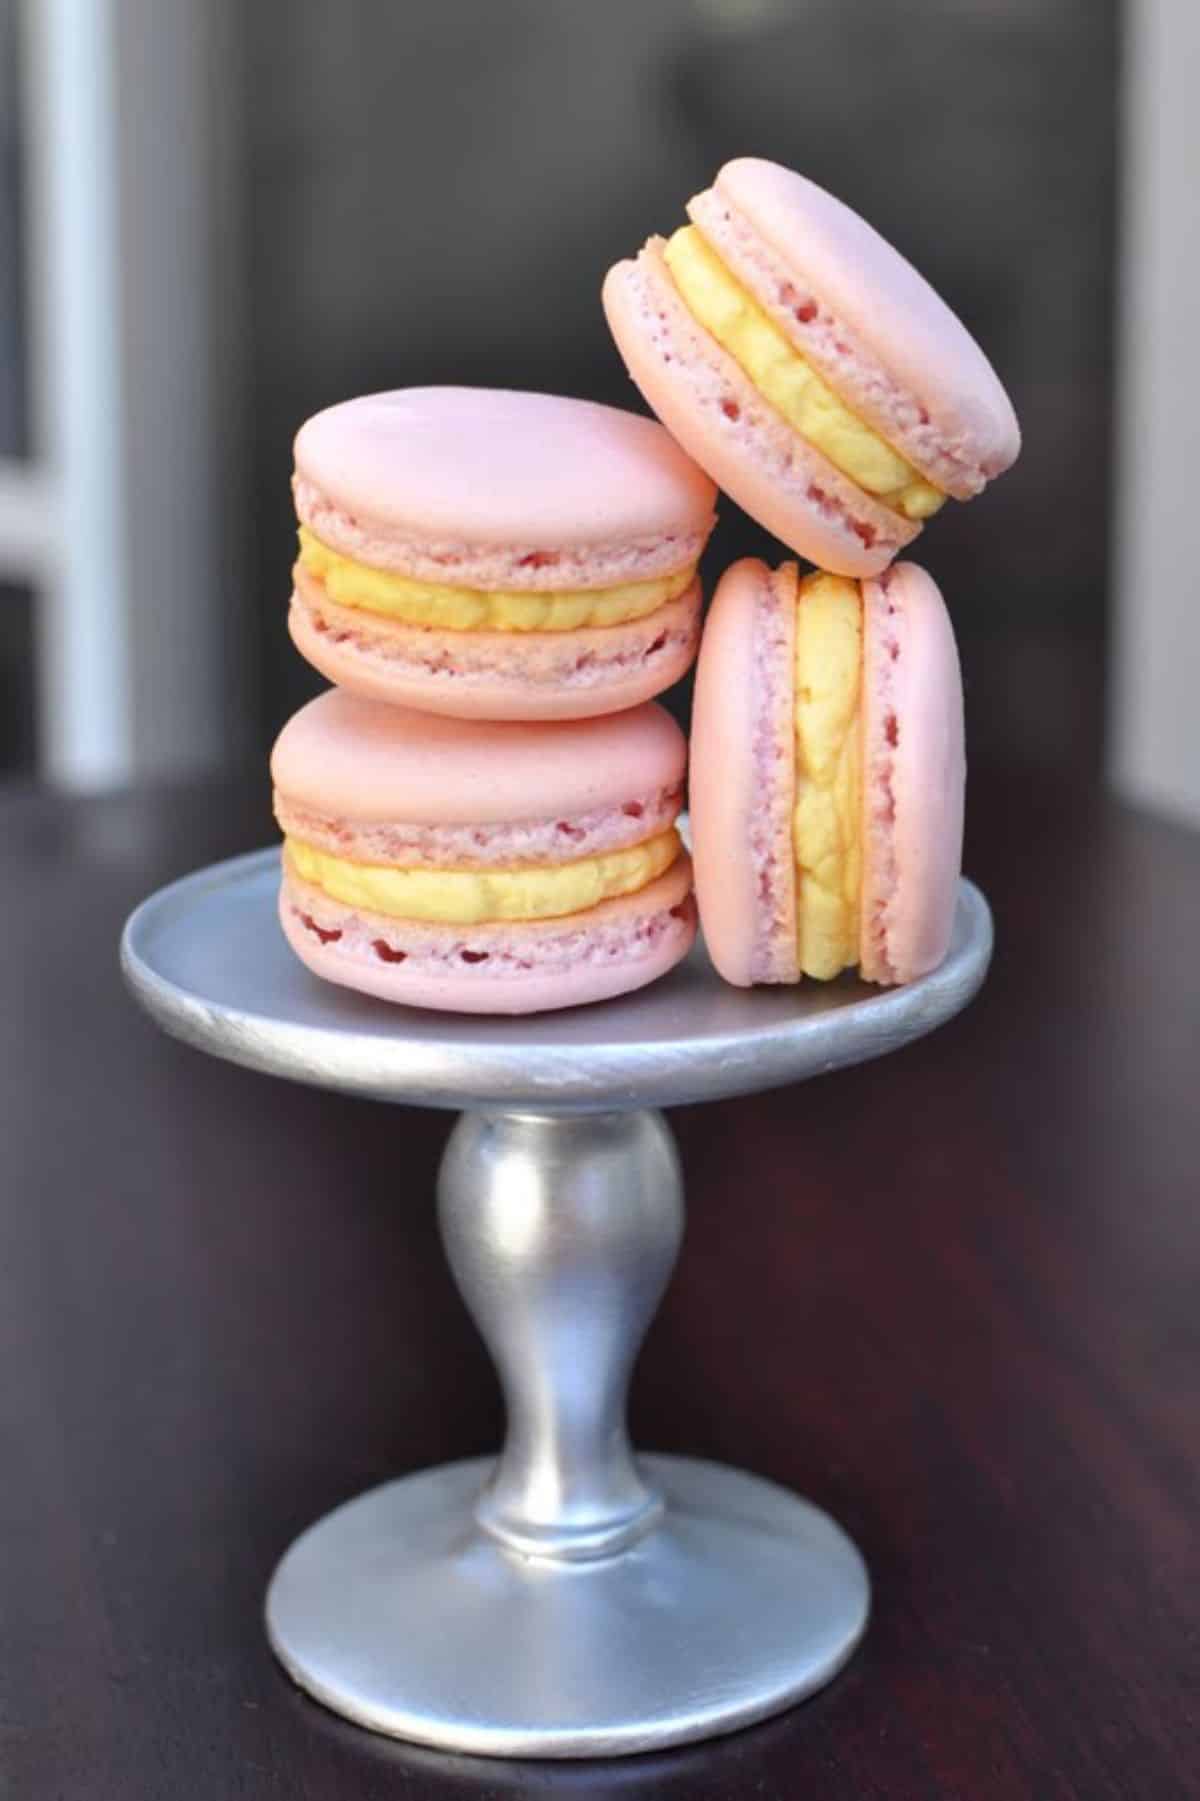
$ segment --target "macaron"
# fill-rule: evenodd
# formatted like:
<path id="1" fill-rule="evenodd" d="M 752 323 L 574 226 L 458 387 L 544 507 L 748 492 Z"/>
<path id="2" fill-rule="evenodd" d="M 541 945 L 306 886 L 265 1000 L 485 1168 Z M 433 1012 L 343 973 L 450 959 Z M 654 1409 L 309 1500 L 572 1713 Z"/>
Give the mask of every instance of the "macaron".
<path id="1" fill-rule="evenodd" d="M 860 578 L 881 573 L 949 497 L 967 501 L 1016 460 L 1021 440 L 1013 408 L 992 366 L 962 323 L 911 264 L 850 208 L 804 177 L 763 159 L 743 158 L 725 164 L 708 189 L 687 203 L 689 219 L 668 241 L 652 236 L 636 260 L 617 263 L 604 282 L 603 300 L 611 329 L 634 382 L 679 443 L 747 512 L 798 554 L 826 571 Z"/>
<path id="2" fill-rule="evenodd" d="M 863 582 L 818 571 L 802 579 L 794 562 L 773 570 L 749 558 L 728 569 L 714 597 L 697 671 L 691 752 L 690 804 L 697 898 L 707 947 L 720 975 L 737 986 L 832 978 L 849 967 L 876 984 L 904 984 L 936 968 L 950 945 L 961 859 L 965 773 L 962 686 L 954 636 L 941 594 L 927 573 L 907 561 Z"/>
<path id="3" fill-rule="evenodd" d="M 699 642 L 701 594 L 696 565 L 714 522 L 715 488 L 658 423 L 620 410 L 571 398 L 510 391 L 433 387 L 369 395 L 331 407 L 304 423 L 295 440 L 293 489 L 301 534 L 289 623 L 297 649 L 330 680 L 369 698 L 466 718 L 533 720 L 585 717 L 630 708 L 666 689 L 691 666 Z"/>
<path id="4" fill-rule="evenodd" d="M 690 862 L 674 825 L 682 803 L 686 747 L 681 730 L 654 702 L 600 719 L 534 723 L 462 721 L 400 708 L 335 688 L 307 704 L 284 726 L 271 757 L 275 813 L 284 835 L 279 913 L 287 940 L 314 975 L 392 1002 L 467 1013 L 521 1014 L 595 1001 L 640 988 L 672 968 L 687 953 L 696 932 Z"/>

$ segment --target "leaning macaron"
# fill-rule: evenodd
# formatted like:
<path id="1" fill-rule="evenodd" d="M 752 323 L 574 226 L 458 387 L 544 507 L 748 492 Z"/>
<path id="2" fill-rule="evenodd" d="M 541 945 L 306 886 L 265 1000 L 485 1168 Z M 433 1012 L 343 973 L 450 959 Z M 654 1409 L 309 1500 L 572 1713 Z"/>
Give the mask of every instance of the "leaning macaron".
<path id="1" fill-rule="evenodd" d="M 701 595 L 696 566 L 714 521 L 714 486 L 655 421 L 605 406 L 562 397 L 498 390 L 423 388 L 371 395 L 336 405 L 308 420 L 296 437 L 293 488 L 301 535 L 290 617 L 292 639 L 303 655 L 331 681 L 371 698 L 449 715 L 500 720 L 579 718 L 633 707 L 672 685 L 691 665 L 698 647 Z"/>
<path id="2" fill-rule="evenodd" d="M 940 592 L 930 577 L 912 563 L 898 562 L 880 578 L 860 582 L 819 572 L 801 579 L 793 562 L 776 569 L 749 558 L 728 569 L 714 597 L 697 673 L 691 752 L 690 805 L 697 896 L 706 943 L 719 973 L 736 985 L 797 982 L 803 974 L 826 980 L 855 965 L 864 979 L 883 984 L 905 983 L 936 968 L 950 945 L 961 859 L 965 770 L 961 676 L 953 633 Z"/>
<path id="3" fill-rule="evenodd" d="M 633 379 L 655 412 L 691 456 L 752 516 L 807 560 L 828 571 L 858 577 L 878 575 L 949 497 L 967 501 L 1016 460 L 1021 440 L 1013 407 L 988 360 L 962 323 L 916 270 L 855 212 L 801 175 L 759 158 L 730 161 L 687 207 L 691 222 L 666 241 L 652 237 L 636 260 L 616 264 L 604 284 L 604 303 L 612 332 Z"/>
<path id="4" fill-rule="evenodd" d="M 271 761 L 276 816 L 285 837 L 279 914 L 290 945 L 317 976 L 394 1002 L 469 1013 L 526 1013 L 595 1001 L 637 989 L 668 971 L 686 954 L 696 933 L 691 868 L 674 825 L 682 802 L 686 747 L 680 728 L 653 702 L 604 719 L 528 724 L 455 720 L 396 707 L 332 689 L 299 710 L 277 739 Z"/>

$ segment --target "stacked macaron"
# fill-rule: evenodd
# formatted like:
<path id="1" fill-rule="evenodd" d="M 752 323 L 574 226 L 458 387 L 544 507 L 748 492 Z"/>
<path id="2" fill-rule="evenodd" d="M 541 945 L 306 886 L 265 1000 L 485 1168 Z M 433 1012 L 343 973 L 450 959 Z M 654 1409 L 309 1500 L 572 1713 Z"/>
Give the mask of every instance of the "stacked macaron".
<path id="1" fill-rule="evenodd" d="M 285 834 L 282 921 L 287 939 L 314 973 L 389 1000 L 476 1013 L 519 1013 L 594 1001 L 641 986 L 676 965 L 696 933 L 691 870 L 675 825 L 683 798 L 685 746 L 681 731 L 663 708 L 649 702 L 613 716 L 546 725 L 456 719 L 395 707 L 334 688 L 307 705 L 285 726 L 272 755 L 277 817 Z"/>
<path id="2" fill-rule="evenodd" d="M 285 726 L 272 760 L 277 816 L 285 836 L 280 912 L 288 941 L 317 976 L 399 1002 L 471 1012 L 528 1012 L 626 993 L 665 973 L 687 953 L 695 933 L 691 866 L 677 833 L 686 749 L 680 729 L 653 700 L 699 657 L 690 803 L 700 915 L 716 968 L 737 985 L 832 977 L 847 967 L 878 983 L 906 982 L 936 966 L 948 948 L 961 854 L 964 769 L 961 683 L 952 631 L 936 584 L 914 565 L 893 561 L 949 499 L 969 500 L 1016 458 L 1020 437 L 1010 402 L 980 348 L 920 275 L 853 212 L 800 176 L 758 159 L 737 160 L 687 207 L 691 222 L 609 272 L 603 304 L 627 367 L 661 423 L 576 399 L 438 387 L 369 396 L 318 413 L 296 437 L 294 490 L 300 537 L 289 626 L 297 649 L 335 685 Z M 816 571 L 741 562 L 721 580 L 701 647 L 699 561 L 712 526 L 716 482 Z"/>
<path id="3" fill-rule="evenodd" d="M 657 423 L 615 409 L 561 397 L 491 390 L 431 388 L 373 395 L 332 407 L 304 424 L 296 438 L 294 489 L 300 544 L 289 623 L 295 645 L 329 679 L 364 695 L 428 712 L 495 720 L 562 719 L 616 712 L 652 697 L 673 683 L 693 662 L 701 633 L 698 561 L 714 522 L 714 486 Z"/>
<path id="4" fill-rule="evenodd" d="M 853 211 L 800 175 L 758 159 L 737 159 L 687 206 L 690 222 L 609 271 L 603 297 L 611 330 L 635 383 L 682 446 L 753 517 L 817 568 L 802 580 L 795 565 L 735 564 L 717 587 L 701 650 L 692 731 L 691 816 L 700 917 L 715 965 L 735 985 L 831 977 L 847 967 L 880 984 L 904 983 L 935 968 L 949 949 L 961 856 L 965 770 L 961 679 L 952 629 L 937 585 L 914 564 L 893 562 L 949 500 L 970 500 L 1016 459 L 1021 441 L 1013 407 L 986 357 L 958 319 L 912 266 Z"/>
<path id="5" fill-rule="evenodd" d="M 848 967 L 881 984 L 905 983 L 940 964 L 950 941 L 961 854 L 965 771 L 961 682 L 953 634 L 939 591 L 924 570 L 899 562 L 879 577 L 861 582 L 817 571 L 801 579 L 794 562 L 775 570 L 749 558 L 728 570 L 714 599 L 697 678 L 693 731 L 692 818 L 697 887 L 708 948 L 721 975 L 738 986 L 832 978 Z"/>
<path id="6" fill-rule="evenodd" d="M 652 699 L 693 664 L 700 637 L 699 559 L 713 523 L 714 487 L 658 423 L 604 406 L 537 394 L 432 387 L 369 396 L 332 407 L 304 424 L 296 439 L 294 490 L 300 532 L 289 627 L 298 650 L 335 685 L 287 724 L 272 755 L 276 815 L 285 836 L 280 911 L 286 938 L 315 975 L 396 1002 L 468 1012 L 519 1013 L 592 1001 L 640 987 L 676 965 L 696 934 L 690 862 L 674 825 L 683 803 L 686 745 L 678 725 Z"/>
<path id="7" fill-rule="evenodd" d="M 609 325 L 634 380 L 675 437 L 744 509 L 802 557 L 830 572 L 859 577 L 879 575 L 950 497 L 967 501 L 1014 461 L 1021 443 L 1013 406 L 983 353 L 955 315 L 910 264 L 853 211 L 808 180 L 769 162 L 746 157 L 727 164 L 687 209 L 691 222 L 666 241 L 652 237 L 636 260 L 615 265 L 603 286 Z"/>

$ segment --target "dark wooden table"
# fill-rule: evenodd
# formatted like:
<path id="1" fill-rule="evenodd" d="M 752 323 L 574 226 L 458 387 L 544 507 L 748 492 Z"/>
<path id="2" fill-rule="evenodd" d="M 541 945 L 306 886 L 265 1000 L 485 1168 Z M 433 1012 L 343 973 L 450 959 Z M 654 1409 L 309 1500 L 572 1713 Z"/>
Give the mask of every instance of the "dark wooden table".
<path id="1" fill-rule="evenodd" d="M 272 1564 L 298 1531 L 338 1501 L 390 1475 L 495 1446 L 501 1428 L 497 1390 L 438 1253 L 430 1189 L 449 1119 L 307 1092 L 211 1061 L 160 1037 L 121 992 L 115 940 L 127 909 L 167 877 L 269 838 L 262 779 L 243 784 L 74 804 L 13 790 L 0 799 L 0 1080 L 3 1156 L 0 1244 L 0 1793 L 17 1801 L 207 1801 L 542 1796 L 879 1801 L 1164 1801 L 1200 1795 L 1200 840 L 1083 792 L 1016 775 L 974 781 L 968 867 L 992 895 L 1000 935 L 992 982 L 967 1016 L 900 1056 L 799 1089 L 676 1114 L 691 1199 L 688 1244 L 635 1381 L 634 1428 L 642 1444 L 729 1459 L 798 1488 L 837 1514 L 864 1549 L 875 1581 L 876 1614 L 864 1649 L 828 1691 L 795 1712 L 720 1743 L 621 1764 L 556 1767 L 452 1759 L 370 1738 L 306 1701 L 272 1664 L 258 1616 Z"/>

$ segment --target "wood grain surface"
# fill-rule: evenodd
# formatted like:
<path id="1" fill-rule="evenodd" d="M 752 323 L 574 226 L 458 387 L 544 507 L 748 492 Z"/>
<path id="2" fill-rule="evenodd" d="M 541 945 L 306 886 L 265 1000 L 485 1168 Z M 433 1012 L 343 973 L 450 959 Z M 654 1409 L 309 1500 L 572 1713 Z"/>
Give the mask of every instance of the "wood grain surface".
<path id="1" fill-rule="evenodd" d="M 703 1747 L 625 1763 L 559 1767 L 452 1759 L 371 1738 L 301 1697 L 272 1663 L 258 1617 L 268 1573 L 290 1540 L 327 1508 L 387 1476 L 496 1446 L 502 1424 L 495 1382 L 439 1254 L 430 1194 L 448 1117 L 323 1096 L 220 1064 L 163 1039 L 122 994 L 115 947 L 123 916 L 153 885 L 272 836 L 260 779 L 81 804 L 12 789 L 1 797 L 0 983 L 0 1792 L 19 1801 L 320 1801 L 569 1795 L 748 1801 L 1181 1801 L 1200 1792 L 1200 843 L 1081 789 L 1010 774 L 974 782 L 968 871 L 990 892 L 999 931 L 993 978 L 968 1015 L 899 1056 L 800 1088 L 675 1114 L 691 1206 L 685 1253 L 636 1375 L 632 1424 L 642 1445 L 727 1459 L 797 1488 L 834 1512 L 861 1545 L 875 1578 L 875 1616 L 862 1653 L 821 1697 L 761 1727 Z"/>

